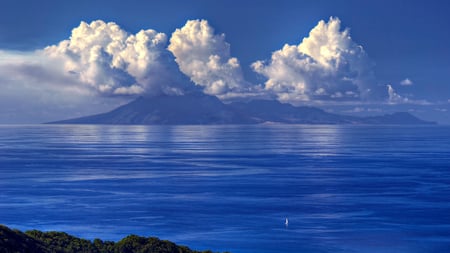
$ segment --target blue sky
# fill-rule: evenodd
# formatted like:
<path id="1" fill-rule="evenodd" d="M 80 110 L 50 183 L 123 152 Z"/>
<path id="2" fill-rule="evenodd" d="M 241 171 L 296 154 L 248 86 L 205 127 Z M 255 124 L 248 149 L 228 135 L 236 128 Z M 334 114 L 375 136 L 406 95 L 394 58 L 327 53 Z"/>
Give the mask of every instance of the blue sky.
<path id="1" fill-rule="evenodd" d="M 3 69 L 0 73 L 0 100 L 0 123 L 34 123 L 105 111 L 126 102 L 141 91 L 168 90 L 183 90 L 187 88 L 175 85 L 155 88 L 155 80 L 148 81 L 154 74 L 169 69 L 179 69 L 184 74 L 168 74 L 174 84 L 188 78 L 206 93 L 219 96 L 223 100 L 265 96 L 299 105 L 315 105 L 334 112 L 356 115 L 379 114 L 396 111 L 408 111 L 420 117 L 450 124 L 450 29 L 449 3 L 445 1 L 256 1 L 136 1 L 41 1 L 5 0 L 0 11 L 0 64 Z M 44 54 L 35 52 L 69 39 L 74 28 L 79 27 L 82 20 L 89 25 L 96 20 L 115 23 L 130 36 L 142 30 L 152 29 L 166 35 L 166 40 L 154 46 L 160 51 L 152 51 L 161 58 L 157 63 L 146 65 L 144 74 L 138 64 L 132 70 L 130 61 L 119 71 L 109 69 L 100 71 L 99 76 L 92 76 L 93 68 L 84 68 L 85 62 L 74 62 L 79 80 L 66 80 L 63 74 L 54 73 L 46 67 L 56 63 L 47 59 L 47 55 L 58 50 L 46 50 Z M 305 72 L 310 66 L 295 66 L 299 61 L 316 61 L 321 63 L 321 55 L 313 55 L 311 47 L 323 37 L 311 38 L 310 31 L 314 29 L 324 32 L 327 39 L 340 35 L 348 27 L 351 40 L 338 42 L 338 52 L 363 48 L 357 55 L 339 55 L 337 59 L 347 62 L 326 77 L 322 77 L 320 68 L 311 73 Z M 182 46 L 194 42 L 183 40 L 186 34 L 201 32 L 203 28 L 212 30 L 206 47 L 193 46 L 189 49 L 198 53 L 199 59 L 185 53 Z M 210 71 L 199 76 L 191 64 L 212 55 L 221 56 L 217 62 L 222 72 Z M 309 36 L 311 39 L 301 52 L 307 56 L 293 54 L 274 60 L 275 51 L 284 56 L 288 51 L 283 45 L 298 46 Z M 367 87 L 385 92 L 384 98 L 364 99 L 362 89 Z M 330 16 L 338 20 L 340 33 L 332 32 Z M 281 68 L 297 77 L 287 79 L 274 71 Z M 176 29 L 180 29 L 178 44 L 171 42 L 172 34 Z M 359 73 L 353 80 L 344 82 L 355 70 Z M 120 77 L 115 80 L 105 80 L 106 74 Z M 119 82 L 128 82 L 126 89 L 121 89 Z M 200 20 L 187 27 L 187 20 Z M 318 24 L 322 19 L 325 26 L 319 29 Z M 131 96 L 125 96 L 115 91 L 124 91 Z M 201 25 L 201 20 L 207 20 L 207 27 Z M 255 64 L 258 60 L 262 64 L 258 69 Z M 166 82 L 161 76 L 156 82 Z M 104 88 L 104 82 L 114 88 Z M 60 90 L 58 82 L 64 82 Z M 390 94 L 387 84 L 392 88 Z"/>

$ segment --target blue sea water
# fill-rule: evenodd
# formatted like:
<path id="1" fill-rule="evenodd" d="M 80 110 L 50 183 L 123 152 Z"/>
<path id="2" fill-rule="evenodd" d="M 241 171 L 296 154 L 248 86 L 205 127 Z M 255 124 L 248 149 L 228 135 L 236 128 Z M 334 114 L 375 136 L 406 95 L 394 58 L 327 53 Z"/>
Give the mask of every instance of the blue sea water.
<path id="1" fill-rule="evenodd" d="M 34 229 L 64 231 L 74 235 L 90 239 L 117 240 L 129 234 L 161 237 L 199 250 L 208 249 L 238 253 L 398 252 L 450 252 L 450 126 L 351 126 L 305 125 L 209 126 L 148 126 L 32 125 L 27 126 L 0 126 L 0 223 L 23 230 Z M 289 225 L 285 226 L 285 218 L 289 218 Z"/>

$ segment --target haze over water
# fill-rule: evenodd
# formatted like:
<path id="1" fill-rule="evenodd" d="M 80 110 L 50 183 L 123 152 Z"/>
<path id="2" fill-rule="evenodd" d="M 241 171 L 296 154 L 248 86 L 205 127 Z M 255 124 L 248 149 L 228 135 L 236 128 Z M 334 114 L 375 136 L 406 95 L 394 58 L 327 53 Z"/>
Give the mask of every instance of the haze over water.
<path id="1" fill-rule="evenodd" d="M 189 246 L 194 249 L 228 250 L 234 253 L 319 252 L 445 252 L 450 246 L 450 126 L 403 127 L 383 126 L 277 125 L 238 126 L 153 126 L 31 125 L 27 126 L 0 126 L 0 223 L 20 229 L 58 230 L 89 239 L 117 240 L 131 233 L 143 236 L 155 236 Z M 289 226 L 285 227 L 285 218 L 289 218 Z"/>

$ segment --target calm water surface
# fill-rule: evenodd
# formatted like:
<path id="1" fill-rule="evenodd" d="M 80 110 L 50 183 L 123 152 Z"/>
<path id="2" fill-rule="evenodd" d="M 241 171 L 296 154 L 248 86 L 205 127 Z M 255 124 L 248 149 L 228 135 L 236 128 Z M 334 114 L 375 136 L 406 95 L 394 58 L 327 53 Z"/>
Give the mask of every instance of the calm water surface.
<path id="1" fill-rule="evenodd" d="M 31 126 L 0 126 L 0 223 L 23 230 L 34 229 L 63 231 L 89 239 L 117 240 L 131 233 L 146 236 L 156 236 L 198 249 L 228 250 L 234 253 L 246 253 L 387 252 L 448 252 L 450 245 L 450 126 L 409 127 L 377 126 L 309 126 L 301 125 L 233 126 L 146 126 L 35 125 Z M 289 220 L 289 226 L 284 226 L 286 216 Z"/>

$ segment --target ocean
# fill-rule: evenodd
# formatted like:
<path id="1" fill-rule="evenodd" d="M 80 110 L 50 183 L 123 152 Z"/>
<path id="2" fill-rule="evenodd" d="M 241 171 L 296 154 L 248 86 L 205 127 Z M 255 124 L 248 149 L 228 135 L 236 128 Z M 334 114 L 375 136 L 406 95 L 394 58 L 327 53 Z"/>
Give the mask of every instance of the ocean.
<path id="1" fill-rule="evenodd" d="M 398 253 L 447 252 L 450 248 L 450 126 L 263 125 L 197 126 L 121 126 L 87 125 L 2 125 L 0 129 L 0 224 L 23 230 L 33 229 L 62 231 L 87 239 L 118 240 L 129 234 L 160 237 L 199 250 L 227 251 L 238 253 L 394 252 Z"/>

